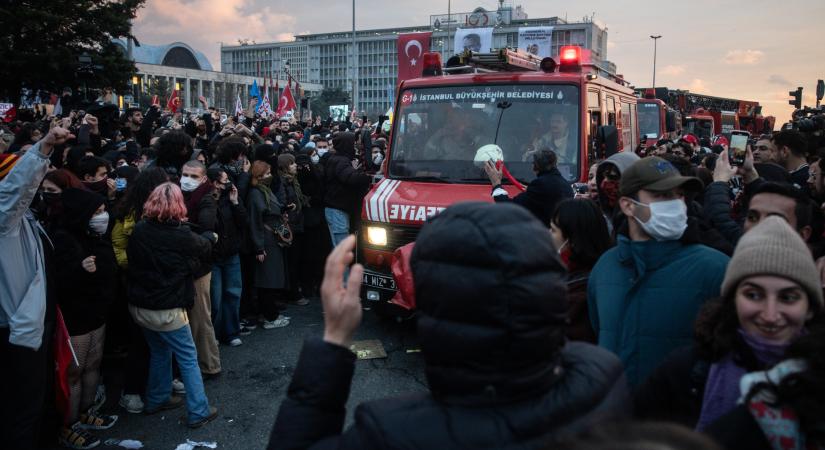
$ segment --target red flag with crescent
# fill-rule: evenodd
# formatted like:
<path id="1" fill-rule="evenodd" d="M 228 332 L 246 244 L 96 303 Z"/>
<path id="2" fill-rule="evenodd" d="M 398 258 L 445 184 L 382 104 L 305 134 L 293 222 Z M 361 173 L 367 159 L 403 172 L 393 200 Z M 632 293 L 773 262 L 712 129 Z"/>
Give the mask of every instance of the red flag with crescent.
<path id="1" fill-rule="evenodd" d="M 174 90 L 170 96 L 167 103 L 167 107 L 172 113 L 176 113 L 178 108 L 180 107 L 181 101 L 178 95 L 178 91 Z"/>
<path id="2" fill-rule="evenodd" d="M 291 80 L 289 85 L 284 88 L 279 98 L 278 107 L 275 114 L 279 117 L 285 116 L 287 112 L 296 109 L 296 104 L 294 98 L 291 91 Z"/>
<path id="3" fill-rule="evenodd" d="M 418 33 L 409 33 L 399 34 L 397 43 L 398 59 L 398 83 L 404 80 L 421 77 L 423 69 L 423 53 L 430 51 L 431 32 L 422 32 Z"/>

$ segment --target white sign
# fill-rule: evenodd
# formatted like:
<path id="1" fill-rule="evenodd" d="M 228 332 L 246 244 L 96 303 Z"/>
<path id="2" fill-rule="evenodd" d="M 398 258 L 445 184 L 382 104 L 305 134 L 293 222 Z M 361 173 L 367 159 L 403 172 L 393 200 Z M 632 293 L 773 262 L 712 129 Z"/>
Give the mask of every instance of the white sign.
<path id="1" fill-rule="evenodd" d="M 492 45 L 493 28 L 476 28 L 474 29 L 457 29 L 455 34 L 454 43 L 454 53 L 457 54 L 464 52 L 466 50 L 470 50 L 473 52 L 490 52 Z"/>
<path id="2" fill-rule="evenodd" d="M 0 103 L 0 120 L 4 117 L 8 110 L 9 110 L 13 107 L 13 103 Z"/>
<path id="3" fill-rule="evenodd" d="M 349 105 L 330 105 L 329 108 L 330 116 L 334 122 L 335 121 L 342 122 L 346 120 L 349 115 Z"/>
<path id="4" fill-rule="evenodd" d="M 518 34 L 518 48 L 536 56 L 542 58 L 552 56 L 552 37 L 553 27 L 520 27 Z"/>

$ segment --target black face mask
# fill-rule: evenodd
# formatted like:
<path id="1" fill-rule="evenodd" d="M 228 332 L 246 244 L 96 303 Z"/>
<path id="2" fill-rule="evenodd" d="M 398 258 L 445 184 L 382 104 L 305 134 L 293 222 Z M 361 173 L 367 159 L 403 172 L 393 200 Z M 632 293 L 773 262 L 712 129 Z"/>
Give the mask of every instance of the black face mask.
<path id="1" fill-rule="evenodd" d="M 86 187 L 91 191 L 106 196 L 108 193 L 108 189 L 107 178 L 104 177 L 100 180 L 93 182 L 83 182 Z"/>
<path id="2" fill-rule="evenodd" d="M 44 192 L 40 195 L 42 195 L 44 201 L 48 207 L 52 208 L 59 204 L 60 200 L 60 193 L 48 192 Z"/>

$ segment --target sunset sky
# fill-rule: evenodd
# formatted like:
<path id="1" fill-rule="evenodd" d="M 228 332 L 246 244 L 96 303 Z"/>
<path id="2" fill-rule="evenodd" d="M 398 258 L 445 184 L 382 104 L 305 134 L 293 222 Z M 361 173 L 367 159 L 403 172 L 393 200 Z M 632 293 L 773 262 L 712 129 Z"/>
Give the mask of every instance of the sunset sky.
<path id="1" fill-rule="evenodd" d="M 657 85 L 713 95 L 759 101 L 765 114 L 777 116 L 777 125 L 788 120 L 792 108 L 788 103 L 788 91 L 803 86 L 804 104 L 813 106 L 816 80 L 825 77 L 825 48 L 822 44 L 821 26 L 825 12 L 825 1 L 711 0 L 674 1 L 664 0 L 563 2 L 547 0 L 525 0 L 511 3 L 523 6 L 530 18 L 558 16 L 572 22 L 591 15 L 608 27 L 608 57 L 633 85 L 650 86 L 652 75 L 653 45 L 650 35 L 663 35 L 658 44 Z M 351 30 L 351 2 L 344 0 L 148 0 L 135 22 L 134 33 L 141 42 L 156 44 L 182 41 L 205 53 L 215 68 L 220 67 L 220 42 L 236 44 L 238 39 L 247 38 L 260 42 L 291 40 L 295 34 Z M 358 29 L 427 25 L 431 14 L 447 14 L 447 0 L 357 0 L 356 24 Z M 479 6 L 493 11 L 499 2 L 491 0 L 452 0 L 452 12 L 470 11 Z"/>

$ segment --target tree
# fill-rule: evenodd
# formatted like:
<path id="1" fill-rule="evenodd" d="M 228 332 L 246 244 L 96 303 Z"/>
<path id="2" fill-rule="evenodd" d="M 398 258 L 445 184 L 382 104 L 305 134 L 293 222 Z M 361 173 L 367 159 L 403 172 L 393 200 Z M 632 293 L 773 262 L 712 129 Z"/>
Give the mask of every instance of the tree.
<path id="1" fill-rule="evenodd" d="M 0 81 L 0 97 L 17 103 L 22 88 L 59 92 L 65 86 L 76 88 L 84 87 L 90 89 L 111 86 L 115 91 L 128 92 L 128 82 L 136 72 L 135 66 L 112 40 L 118 38 L 131 38 L 131 21 L 146 0 L 29 0 L 0 3 L 0 16 L 11 20 L 4 20 L 0 29 Z M 90 62 L 81 62 L 79 58 L 83 55 L 90 57 Z"/>
<path id="2" fill-rule="evenodd" d="M 349 93 L 339 88 L 325 88 L 319 93 L 312 97 L 310 101 L 310 106 L 313 114 L 317 116 L 319 115 L 323 118 L 329 117 L 329 106 L 334 105 L 350 105 L 351 101 Z"/>

